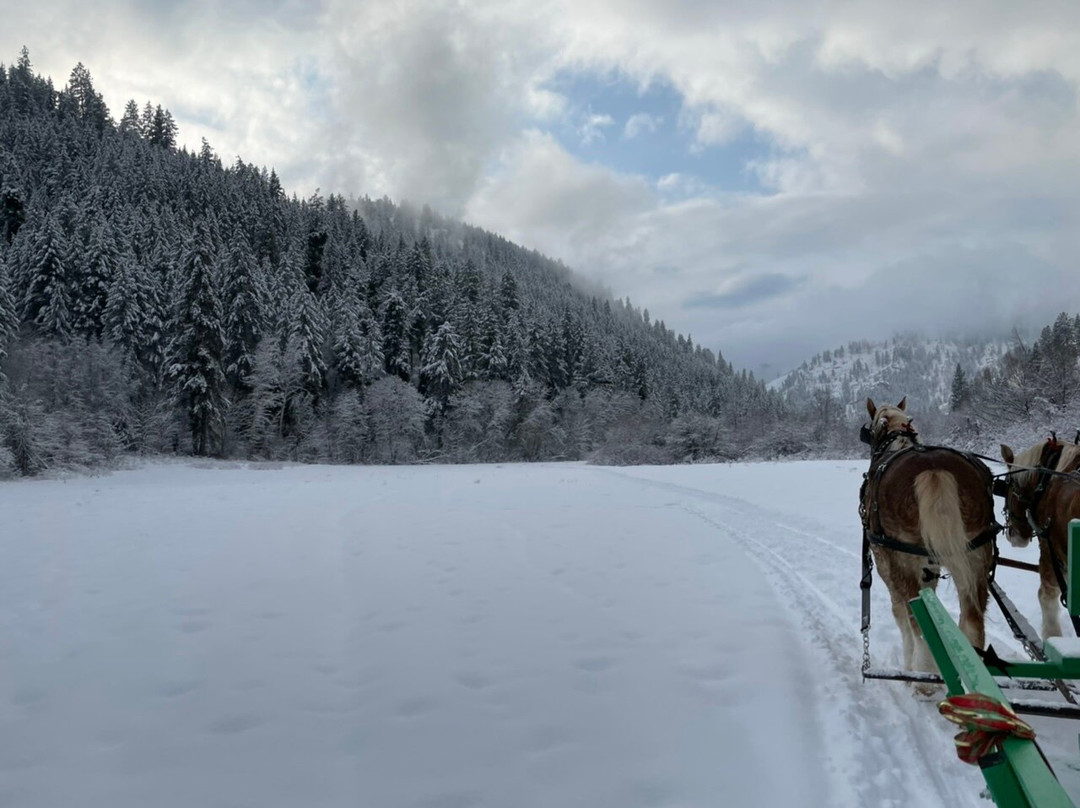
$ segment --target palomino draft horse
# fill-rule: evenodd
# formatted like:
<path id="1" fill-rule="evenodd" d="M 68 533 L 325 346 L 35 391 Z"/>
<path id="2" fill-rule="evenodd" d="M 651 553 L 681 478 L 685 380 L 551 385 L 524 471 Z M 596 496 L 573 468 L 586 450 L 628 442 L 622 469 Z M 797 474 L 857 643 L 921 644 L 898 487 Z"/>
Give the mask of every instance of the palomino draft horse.
<path id="1" fill-rule="evenodd" d="M 1071 519 L 1080 518 L 1080 476 L 1073 474 L 1080 466 L 1080 446 L 1062 444 L 1054 437 L 1036 444 L 1015 457 L 1010 447 L 1001 444 L 1001 454 L 1009 469 L 1006 499 L 1006 517 L 1009 541 L 1013 546 L 1026 547 L 1035 535 L 1039 538 L 1040 549 L 1038 597 L 1042 613 L 1042 638 L 1062 635 L 1059 607 L 1067 555 L 1068 524 Z"/>
<path id="2" fill-rule="evenodd" d="M 952 449 L 923 445 L 906 410 L 906 397 L 896 406 L 876 407 L 871 399 L 866 400 L 870 421 L 868 440 L 873 452 L 861 493 L 860 513 L 878 571 L 890 594 L 893 614 L 902 635 L 905 670 L 934 672 L 934 661 L 907 604 L 924 586 L 935 589 L 943 566 L 952 576 L 960 601 L 960 627 L 975 648 L 982 649 L 985 641 L 984 620 L 988 599 L 989 579 L 994 560 L 993 540 L 999 529 L 994 519 L 991 471 L 976 459 Z"/>

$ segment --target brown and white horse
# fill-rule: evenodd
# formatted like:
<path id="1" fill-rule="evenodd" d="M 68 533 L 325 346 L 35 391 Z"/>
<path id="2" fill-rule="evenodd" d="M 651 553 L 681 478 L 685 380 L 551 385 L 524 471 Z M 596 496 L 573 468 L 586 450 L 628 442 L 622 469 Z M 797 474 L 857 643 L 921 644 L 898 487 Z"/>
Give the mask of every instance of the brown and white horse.
<path id="1" fill-rule="evenodd" d="M 1038 595 L 1042 613 L 1042 637 L 1061 636 L 1060 611 L 1061 590 L 1057 573 L 1054 569 L 1055 560 L 1063 576 L 1067 558 L 1067 537 L 1069 520 L 1080 517 L 1080 476 L 1068 474 L 1080 468 L 1080 446 L 1062 444 L 1052 438 L 1039 442 L 1015 457 L 1011 448 L 1003 444 L 1000 452 L 1009 469 L 1006 503 L 1008 538 L 1013 546 L 1024 547 L 1037 535 L 1040 543 L 1040 583 Z"/>
<path id="2" fill-rule="evenodd" d="M 896 406 L 876 407 L 872 399 L 867 400 L 872 458 L 861 496 L 860 511 L 880 577 L 890 592 L 893 614 L 902 635 L 904 664 L 906 670 L 935 671 L 934 661 L 907 604 L 924 587 L 936 588 L 942 566 L 951 574 L 958 593 L 960 605 L 960 627 L 975 648 L 982 649 L 985 639 L 984 620 L 988 599 L 989 576 L 993 562 L 992 540 L 996 532 L 990 470 L 976 459 L 947 448 L 924 446 L 906 411 L 906 397 Z"/>

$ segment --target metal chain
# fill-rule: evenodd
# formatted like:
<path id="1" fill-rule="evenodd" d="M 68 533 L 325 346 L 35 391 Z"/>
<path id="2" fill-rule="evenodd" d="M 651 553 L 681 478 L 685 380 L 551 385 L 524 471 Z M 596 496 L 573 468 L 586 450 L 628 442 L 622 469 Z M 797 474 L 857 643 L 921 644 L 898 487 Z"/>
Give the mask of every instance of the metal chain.
<path id="1" fill-rule="evenodd" d="M 862 672 L 864 676 L 871 669 L 870 644 L 870 612 L 869 591 L 872 584 L 873 560 L 868 541 L 864 530 L 863 547 L 863 572 L 861 581 L 862 599 L 862 625 L 861 629 L 863 645 Z"/>

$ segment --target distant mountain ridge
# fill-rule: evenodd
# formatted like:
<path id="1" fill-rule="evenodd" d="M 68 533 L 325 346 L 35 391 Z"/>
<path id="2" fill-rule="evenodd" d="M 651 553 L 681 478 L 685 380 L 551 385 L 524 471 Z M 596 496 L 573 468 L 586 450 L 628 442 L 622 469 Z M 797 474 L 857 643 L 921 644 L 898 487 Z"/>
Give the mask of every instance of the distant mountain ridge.
<path id="1" fill-rule="evenodd" d="M 883 341 L 858 340 L 817 354 L 797 368 L 769 382 L 767 387 L 783 396 L 788 404 L 795 407 L 812 406 L 829 396 L 843 408 L 845 416 L 861 414 L 866 397 L 889 399 L 904 396 L 921 411 L 948 412 L 957 364 L 969 380 L 984 369 L 995 365 L 1015 342 L 1011 337 L 981 338 L 930 338 L 917 333 L 904 333 Z"/>

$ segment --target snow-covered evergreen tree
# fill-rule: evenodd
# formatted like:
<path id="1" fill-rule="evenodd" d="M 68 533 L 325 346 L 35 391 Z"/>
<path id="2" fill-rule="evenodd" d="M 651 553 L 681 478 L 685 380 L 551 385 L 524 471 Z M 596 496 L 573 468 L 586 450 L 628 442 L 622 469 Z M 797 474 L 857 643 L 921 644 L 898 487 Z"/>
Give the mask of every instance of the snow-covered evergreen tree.
<path id="1" fill-rule="evenodd" d="M 97 338 L 101 336 L 105 327 L 105 310 L 108 303 L 109 293 L 119 260 L 117 244 L 112 228 L 104 216 L 98 215 L 90 228 L 87 243 L 83 244 L 73 241 L 68 261 L 74 270 L 72 300 L 73 328 L 77 333 L 90 337 Z"/>
<path id="2" fill-rule="evenodd" d="M 175 320 L 176 335 L 170 348 L 169 378 L 174 384 L 177 397 L 187 414 L 193 449 L 196 455 L 216 454 L 220 448 L 226 401 L 224 388 L 222 318 L 214 277 L 215 273 L 213 249 L 209 228 L 205 220 L 199 220 L 193 240 L 187 247 L 182 262 L 185 283 Z"/>
<path id="3" fill-rule="evenodd" d="M 132 137 L 141 137 L 142 131 L 139 109 L 136 100 L 132 99 L 127 102 L 123 115 L 119 124 L 118 129 L 121 135 Z"/>
<path id="4" fill-rule="evenodd" d="M 384 362 L 382 351 L 382 338 L 378 323 L 368 308 L 363 298 L 348 290 L 340 304 L 336 319 L 334 342 L 335 369 L 345 384 L 360 390 L 383 374 Z"/>
<path id="5" fill-rule="evenodd" d="M 411 369 L 409 335 L 411 328 L 409 311 L 401 294 L 395 290 L 390 292 L 382 306 L 381 317 L 382 350 L 386 372 L 397 376 L 404 381 L 409 381 Z"/>
<path id="6" fill-rule="evenodd" d="M 227 377 L 234 386 L 242 386 L 253 369 L 254 353 L 263 334 L 267 294 L 265 280 L 243 235 L 235 233 L 230 243 L 228 259 L 225 268 L 224 299 L 225 369 Z"/>
<path id="7" fill-rule="evenodd" d="M 957 363 L 952 382 L 949 403 L 950 411 L 955 412 L 961 409 L 967 402 L 969 395 L 969 383 L 961 365 Z"/>
<path id="8" fill-rule="evenodd" d="M 3 367 L 7 354 L 8 345 L 13 339 L 17 332 L 19 323 L 17 309 L 13 293 L 13 282 L 7 267 L 6 250 L 0 247 L 0 385 L 5 380 Z"/>
<path id="9" fill-rule="evenodd" d="M 68 268 L 66 264 L 68 256 L 67 244 L 55 215 L 48 213 L 34 240 L 26 243 L 27 277 L 27 290 L 23 301 L 24 318 L 36 324 L 42 332 L 50 336 L 65 339 L 70 336 L 72 320 Z"/>
<path id="10" fill-rule="evenodd" d="M 129 254 L 118 259 L 109 289 L 103 318 L 105 333 L 110 341 L 123 348 L 132 356 L 138 357 L 139 352 L 150 340 L 149 309 L 151 304 L 147 290 L 141 282 L 140 273 L 133 255 Z"/>
<path id="11" fill-rule="evenodd" d="M 439 412 L 444 412 L 451 396 L 459 388 L 462 378 L 461 356 L 463 348 L 461 340 L 449 322 L 444 322 L 437 331 L 429 335 L 424 346 L 421 373 L 421 385 L 428 398 L 432 401 Z"/>
<path id="12" fill-rule="evenodd" d="M 305 389 L 317 402 L 322 393 L 327 369 L 323 354 L 328 326 L 327 319 L 317 298 L 304 285 L 296 289 L 293 301 L 293 311 L 291 327 L 291 336 L 297 347 L 301 378 Z"/>

